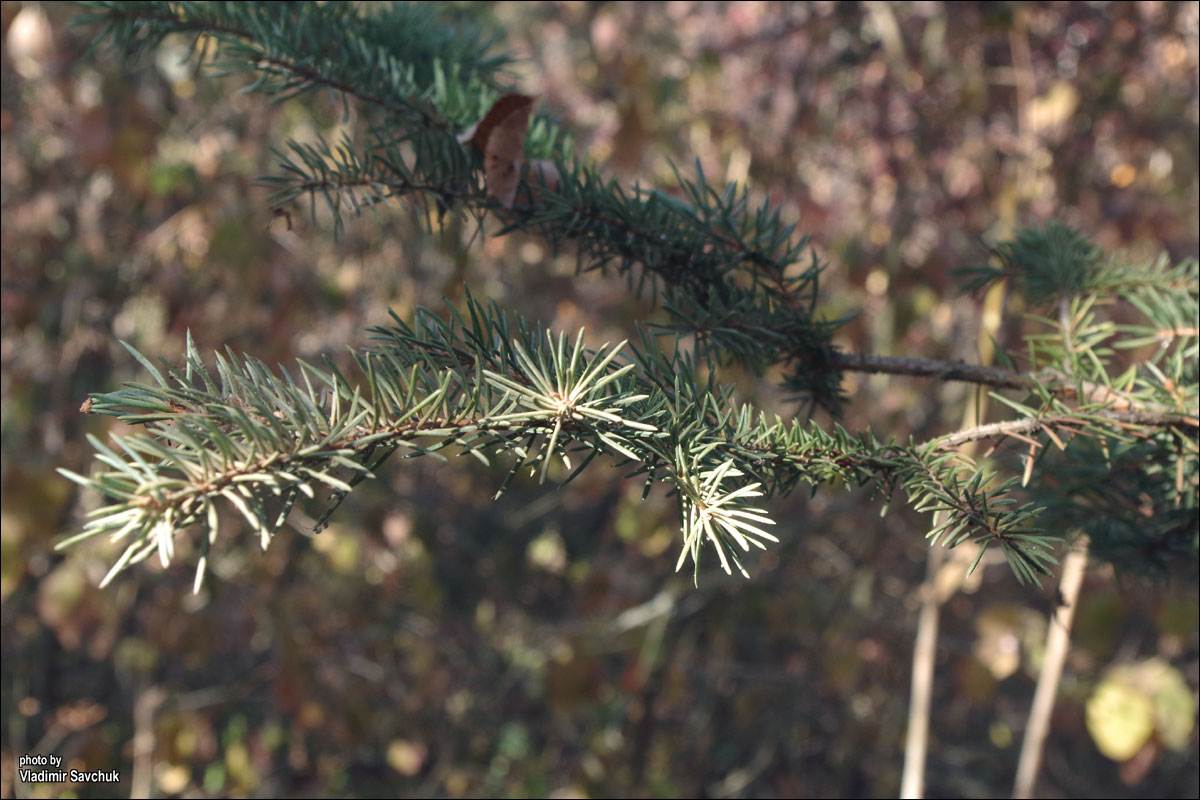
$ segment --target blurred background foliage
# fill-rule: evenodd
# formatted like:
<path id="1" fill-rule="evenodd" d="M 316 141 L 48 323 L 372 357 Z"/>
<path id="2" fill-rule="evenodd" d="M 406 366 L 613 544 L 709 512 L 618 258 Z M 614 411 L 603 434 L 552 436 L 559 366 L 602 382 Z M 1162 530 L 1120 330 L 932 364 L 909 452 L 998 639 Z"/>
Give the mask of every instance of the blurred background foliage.
<path id="1" fill-rule="evenodd" d="M 272 106 L 239 91 L 247 79 L 208 79 L 179 64 L 188 43 L 174 40 L 149 63 L 121 67 L 107 53 L 87 54 L 91 31 L 68 27 L 73 5 L 5 2 L 2 7 L 2 228 L 3 662 L 1 795 L 38 797 L 173 794 L 193 796 L 892 796 L 899 782 L 918 585 L 925 567 L 927 519 L 896 509 L 881 521 L 878 498 L 825 491 L 774 503 L 783 545 L 757 559 L 749 582 L 708 571 L 698 588 L 671 572 L 678 533 L 673 502 L 598 464 L 563 492 L 520 480 L 498 502 L 490 499 L 506 468 L 417 460 L 393 464 L 350 499 L 320 536 L 282 535 L 263 555 L 250 535 L 220 547 L 204 592 L 193 597 L 187 557 L 167 572 L 150 560 L 103 592 L 96 587 L 115 554 L 100 543 L 57 554 L 51 547 L 96 503 L 52 471 L 89 469 L 85 436 L 113 424 L 77 413 L 85 396 L 143 376 L 117 339 L 177 361 L 188 329 L 204 352 L 226 345 L 274 363 L 365 344 L 367 327 L 462 294 L 462 285 L 563 331 L 587 327 L 591 343 L 622 339 L 647 309 L 620 280 L 574 274 L 574 260 L 522 235 L 474 240 L 461 223 L 427 235 L 407 210 L 360 215 L 335 242 L 327 217 L 271 216 L 253 179 L 272 170 L 270 146 L 354 124 L 338 100 L 322 93 Z M 581 149 L 622 180 L 670 187 L 672 163 L 773 198 L 827 259 L 827 314 L 861 311 L 837 342 L 850 351 L 978 360 L 979 299 L 957 291 L 950 270 L 983 261 L 994 233 L 1054 215 L 1135 256 L 1198 254 L 1197 3 L 682 3 L 449 3 L 446 12 L 507 29 L 523 88 L 564 121 Z M 1199 658 L 1195 583 L 1149 580 L 1096 565 L 1088 574 L 1039 785 L 1045 796 L 1194 797 L 1200 792 L 1195 719 Z M 987 567 L 966 583 L 947 572 L 927 787 L 929 796 L 994 796 L 1010 787 L 1054 589 L 1022 590 L 1004 565 Z M 847 374 L 846 426 L 919 439 L 954 429 L 975 392 L 964 385 Z M 121 770 L 120 786 L 21 785 L 15 758 L 53 752 L 70 768 Z M 790 415 L 770 378 L 732 371 L 744 398 Z M 1021 308 L 1011 308 L 998 344 L 1017 347 Z"/>

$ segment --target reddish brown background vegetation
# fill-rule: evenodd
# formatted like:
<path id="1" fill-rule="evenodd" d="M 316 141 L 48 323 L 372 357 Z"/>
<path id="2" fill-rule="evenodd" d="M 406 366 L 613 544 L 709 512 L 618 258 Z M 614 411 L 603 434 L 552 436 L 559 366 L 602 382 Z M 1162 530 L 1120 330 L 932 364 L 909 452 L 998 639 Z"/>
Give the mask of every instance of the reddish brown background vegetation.
<path id="1" fill-rule="evenodd" d="M 56 554 L 51 547 L 99 500 L 79 494 L 52 469 L 88 470 L 87 431 L 104 436 L 105 423 L 76 413 L 87 393 L 143 377 L 117 340 L 177 360 L 189 329 L 204 352 L 226 345 L 276 363 L 365 344 L 367 327 L 462 294 L 462 284 L 563 331 L 587 326 L 591 342 L 621 339 L 645 310 L 621 281 L 574 274 L 574 261 L 519 235 L 473 242 L 465 225 L 425 235 L 404 210 L 359 216 L 335 242 L 328 219 L 298 208 L 293 231 L 269 213 L 254 178 L 273 169 L 269 145 L 337 133 L 342 107 L 323 93 L 273 107 L 238 91 L 245 79 L 204 79 L 178 64 L 182 41 L 137 68 L 85 53 L 92 32 L 65 26 L 78 9 L 63 4 L 3 4 L 2 104 L 3 606 L 2 795 L 16 795 L 15 756 L 52 751 L 80 768 L 121 770 L 122 786 L 84 789 L 100 796 L 146 792 L 215 796 L 405 795 L 870 796 L 897 792 L 917 587 L 925 565 L 924 519 L 896 509 L 881 521 L 878 498 L 827 490 L 773 502 L 784 544 L 757 561 L 749 582 L 708 572 L 698 589 L 671 572 L 678 535 L 672 502 L 601 464 L 562 492 L 520 481 L 498 502 L 490 499 L 505 469 L 417 460 L 395 465 L 353 497 L 318 538 L 281 534 L 264 556 L 248 534 L 225 538 L 207 590 L 193 597 L 186 562 L 165 571 L 152 561 L 98 590 L 114 551 L 99 543 Z M 983 242 L 1016 224 L 1057 216 L 1134 255 L 1197 255 L 1197 4 L 948 4 L 930 3 L 503 4 L 454 9 L 510 30 L 524 89 L 564 120 L 580 148 L 624 180 L 670 186 L 672 161 L 689 175 L 697 158 L 712 181 L 743 181 L 811 235 L 827 263 L 828 315 L 862 311 L 837 342 L 858 351 L 976 360 L 980 302 L 958 291 L 950 270 L 986 259 Z M 1099 755 L 1084 726 L 1084 700 L 1108 663 L 1161 654 L 1183 672 L 1195 696 L 1198 663 L 1196 587 L 1121 575 L 1097 564 L 1087 582 L 1040 785 L 1047 796 L 1197 796 L 1196 733 L 1186 752 L 1156 751 L 1121 766 Z M 1032 691 L 1036 634 L 1023 639 L 1019 669 L 1000 679 L 987 637 L 1033 631 L 1053 592 L 1022 589 L 1001 565 L 945 605 L 928 781 L 930 796 L 1006 795 Z M 855 377 L 845 423 L 907 438 L 953 429 L 971 392 L 963 386 Z M 746 399 L 792 414 L 770 379 L 731 372 Z M 33 794 L 56 797 L 70 787 L 50 784 Z"/>

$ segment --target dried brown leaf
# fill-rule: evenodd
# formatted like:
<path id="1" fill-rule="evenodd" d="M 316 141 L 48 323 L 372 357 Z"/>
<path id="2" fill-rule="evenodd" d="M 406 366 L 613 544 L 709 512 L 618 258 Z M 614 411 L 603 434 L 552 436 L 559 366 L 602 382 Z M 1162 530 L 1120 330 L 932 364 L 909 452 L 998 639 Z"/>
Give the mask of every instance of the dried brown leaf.
<path id="1" fill-rule="evenodd" d="M 519 94 L 509 94 L 500 97 L 482 118 L 459 137 L 459 141 L 463 143 L 470 142 L 482 152 L 486 153 L 488 141 L 493 130 L 513 113 L 525 113 L 526 125 L 535 97 Z"/>
<path id="2" fill-rule="evenodd" d="M 459 137 L 459 142 L 469 141 L 483 153 L 485 179 L 489 197 L 496 199 L 506 208 L 512 208 L 520 178 L 520 167 L 524 160 L 524 147 L 534 98 L 526 95 L 511 94 L 500 97 L 483 118 Z"/>

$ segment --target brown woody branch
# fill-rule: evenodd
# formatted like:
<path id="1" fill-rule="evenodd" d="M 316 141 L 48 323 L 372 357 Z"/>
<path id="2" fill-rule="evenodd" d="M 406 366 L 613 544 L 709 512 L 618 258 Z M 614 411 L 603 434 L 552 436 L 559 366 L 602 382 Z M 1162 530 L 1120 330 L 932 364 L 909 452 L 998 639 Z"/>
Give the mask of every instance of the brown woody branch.
<path id="1" fill-rule="evenodd" d="M 1026 440 L 1025 434 L 1044 432 L 1049 433 L 1055 429 L 1073 432 L 1080 427 L 1096 421 L 1096 416 L 1085 417 L 1065 415 L 1041 418 L 1027 418 L 994 423 L 966 429 L 939 439 L 939 447 L 945 449 L 953 448 L 970 441 L 1010 436 Z M 1122 428 L 1137 427 L 1172 427 L 1189 429 L 1192 436 L 1200 435 L 1200 418 L 1182 414 L 1136 411 L 1100 413 L 1099 418 L 1111 421 L 1114 425 Z"/>
<path id="2" fill-rule="evenodd" d="M 840 370 L 929 378 L 947 381 L 958 381 L 999 388 L 1033 391 L 1039 384 L 1053 396 L 1093 404 L 1106 404 L 1109 411 L 1119 413 L 1135 413 L 1152 416 L 1170 416 L 1173 412 L 1166 406 L 1141 402 L 1112 387 L 1090 381 L 1076 382 L 1059 370 L 1046 368 L 1033 375 L 1000 368 L 968 364 L 962 361 L 944 361 L 933 359 L 836 352 L 830 357 L 833 367 Z M 1191 419 L 1180 414 L 1180 419 Z"/>

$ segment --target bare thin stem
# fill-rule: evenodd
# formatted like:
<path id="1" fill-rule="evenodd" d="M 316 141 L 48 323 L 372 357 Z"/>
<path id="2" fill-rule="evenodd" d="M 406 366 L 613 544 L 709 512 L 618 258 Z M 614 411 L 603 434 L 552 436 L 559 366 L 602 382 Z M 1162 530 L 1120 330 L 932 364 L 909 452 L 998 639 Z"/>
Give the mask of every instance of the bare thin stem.
<path id="1" fill-rule="evenodd" d="M 152 685 L 139 691 L 133 709 L 134 732 L 133 745 L 132 797 L 149 797 L 153 792 L 153 758 L 156 740 L 154 722 L 160 707 L 166 698 L 166 694 L 162 686 Z"/>
<path id="2" fill-rule="evenodd" d="M 921 603 L 914 649 L 907 733 L 900 793 L 900 798 L 920 798 L 924 796 L 924 770 L 926 762 L 939 622 L 939 600 L 937 592 L 937 577 L 945 557 L 944 547 L 933 546 L 928 549 L 926 577 L 919 590 Z M 944 512 L 938 512 L 934 519 L 934 527 L 941 524 Z"/>
<path id="3" fill-rule="evenodd" d="M 1045 656 L 1039 677 L 1021 750 L 1012 798 L 1026 798 L 1032 795 L 1039 769 L 1044 742 L 1048 733 L 1050 718 L 1061 677 L 1062 669 L 1069 646 L 1070 631 L 1087 561 L 1087 542 L 1085 538 L 1078 547 L 1071 550 L 1065 558 L 1060 588 L 1062 603 L 1053 613 L 1047 637 Z"/>

